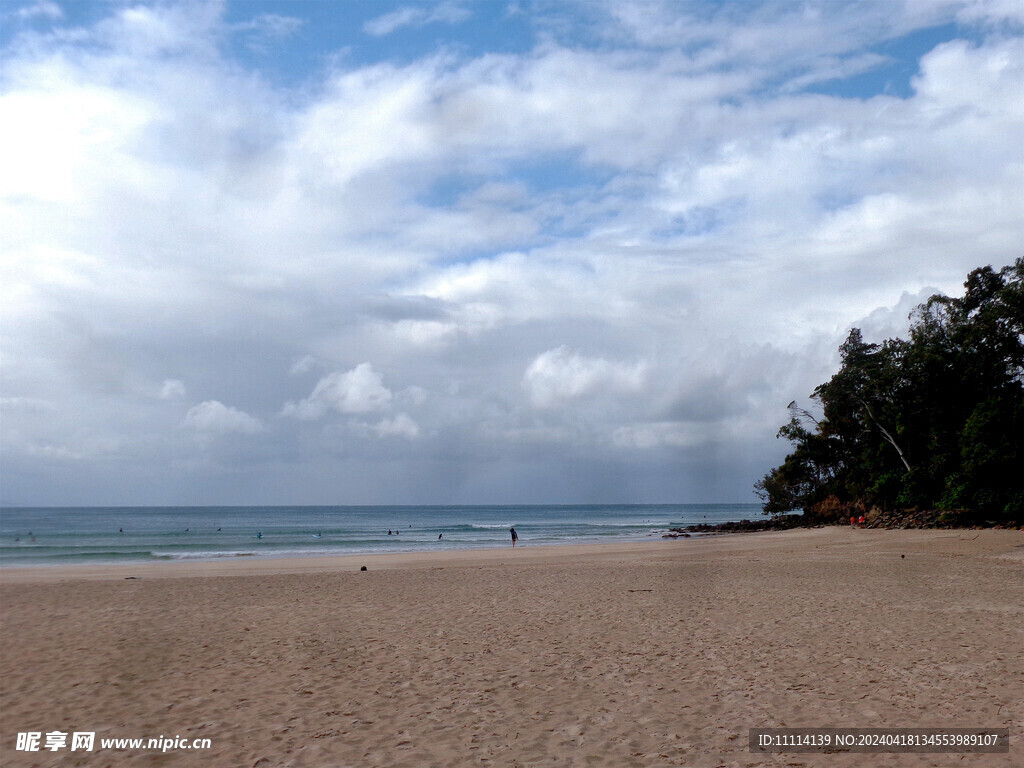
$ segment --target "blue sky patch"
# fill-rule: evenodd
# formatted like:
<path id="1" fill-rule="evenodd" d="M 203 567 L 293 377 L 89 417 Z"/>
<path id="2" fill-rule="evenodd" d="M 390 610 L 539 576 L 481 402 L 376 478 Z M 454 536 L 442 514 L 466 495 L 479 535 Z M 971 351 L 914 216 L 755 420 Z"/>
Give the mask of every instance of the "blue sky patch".
<path id="1" fill-rule="evenodd" d="M 976 41 L 978 36 L 955 24 L 947 24 L 918 30 L 899 38 L 886 41 L 867 50 L 885 58 L 886 63 L 849 77 L 827 81 L 808 87 L 806 91 L 847 98 L 867 99 L 877 95 L 884 95 L 907 99 L 913 95 L 912 79 L 919 73 L 921 57 L 942 43 L 958 38 Z"/>

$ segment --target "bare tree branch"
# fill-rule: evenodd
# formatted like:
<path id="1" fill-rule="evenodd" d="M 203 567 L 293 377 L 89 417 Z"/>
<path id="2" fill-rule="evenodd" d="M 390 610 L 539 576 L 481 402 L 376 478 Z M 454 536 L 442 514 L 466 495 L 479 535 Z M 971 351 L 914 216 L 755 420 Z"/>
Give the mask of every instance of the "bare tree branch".
<path id="1" fill-rule="evenodd" d="M 902 450 L 891 434 L 874 416 L 869 406 L 865 400 L 861 398 L 857 398 L 866 411 L 868 416 L 888 442 L 894 447 L 898 454 L 900 459 L 906 468 L 907 472 L 911 472 L 911 467 Z"/>
<path id="2" fill-rule="evenodd" d="M 810 412 L 803 408 L 797 406 L 795 399 L 787 407 L 787 409 L 798 414 L 806 420 L 814 423 L 815 425 L 820 426 L 820 422 Z"/>

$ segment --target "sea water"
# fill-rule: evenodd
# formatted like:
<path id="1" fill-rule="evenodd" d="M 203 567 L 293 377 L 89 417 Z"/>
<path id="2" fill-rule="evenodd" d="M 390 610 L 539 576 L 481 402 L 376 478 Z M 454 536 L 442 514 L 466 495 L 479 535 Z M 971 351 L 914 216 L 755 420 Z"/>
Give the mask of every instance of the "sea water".
<path id="1" fill-rule="evenodd" d="M 521 546 L 644 540 L 661 537 L 669 528 L 700 523 L 718 523 L 759 517 L 759 504 L 684 504 L 678 505 L 474 506 L 360 506 L 0 508 L 0 567 L 182 560 L 211 560 L 242 557 L 279 557 L 481 549 L 511 545 L 509 528 L 516 527 Z"/>

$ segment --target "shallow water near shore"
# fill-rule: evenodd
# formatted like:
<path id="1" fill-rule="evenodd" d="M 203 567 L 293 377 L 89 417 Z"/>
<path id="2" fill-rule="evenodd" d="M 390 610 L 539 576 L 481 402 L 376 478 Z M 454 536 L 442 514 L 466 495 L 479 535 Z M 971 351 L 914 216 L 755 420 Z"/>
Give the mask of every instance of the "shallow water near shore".
<path id="1" fill-rule="evenodd" d="M 515 526 L 522 546 L 656 539 L 672 527 L 702 523 L 713 524 L 760 517 L 759 504 L 682 504 L 676 505 L 391 506 L 162 507 L 0 508 L 0 567 L 146 562 L 176 560 L 210 560 L 245 557 L 279 557 L 456 550 L 509 546 L 509 528 Z"/>

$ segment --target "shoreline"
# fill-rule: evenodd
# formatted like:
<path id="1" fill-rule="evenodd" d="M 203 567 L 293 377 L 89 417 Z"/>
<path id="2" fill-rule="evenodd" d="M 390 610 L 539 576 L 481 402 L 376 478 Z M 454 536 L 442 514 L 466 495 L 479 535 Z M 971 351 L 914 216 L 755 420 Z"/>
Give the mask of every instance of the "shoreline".
<path id="1" fill-rule="evenodd" d="M 133 576 L 155 578 L 230 575 L 261 575 L 358 571 L 362 565 L 379 570 L 388 569 L 434 568 L 440 566 L 459 566 L 486 565 L 509 558 L 516 562 L 542 562 L 568 557 L 590 559 L 639 554 L 680 545 L 679 541 L 660 537 L 655 539 L 567 544 L 520 544 L 514 548 L 510 546 L 386 553 L 349 553 L 329 555 L 283 556 L 272 555 L 200 559 L 107 563 L 0 566 L 0 585 L 85 579 L 113 579 Z M 692 536 L 687 541 L 720 540 L 720 536 Z"/>
<path id="2" fill-rule="evenodd" d="M 277 574 L 312 574 L 358 572 L 364 564 L 368 570 L 399 570 L 556 562 L 569 558 L 576 562 L 614 560 L 624 557 L 656 557 L 674 555 L 679 548 L 694 548 L 690 554 L 731 553 L 744 547 L 736 542 L 761 538 L 767 546 L 784 546 L 817 536 L 827 538 L 831 532 L 851 533 L 854 537 L 850 543 L 858 542 L 857 534 L 903 533 L 927 541 L 934 537 L 976 539 L 979 532 L 1012 535 L 1021 533 L 1016 529 L 871 529 L 867 528 L 849 529 L 844 526 L 799 526 L 785 529 L 700 531 L 696 535 L 627 541 L 567 544 L 541 544 L 465 549 L 407 552 L 293 556 L 267 556 L 111 563 L 37 565 L 0 567 L 0 587 L 10 584 L 45 583 L 84 580 L 178 578 L 214 576 L 271 576 Z"/>

